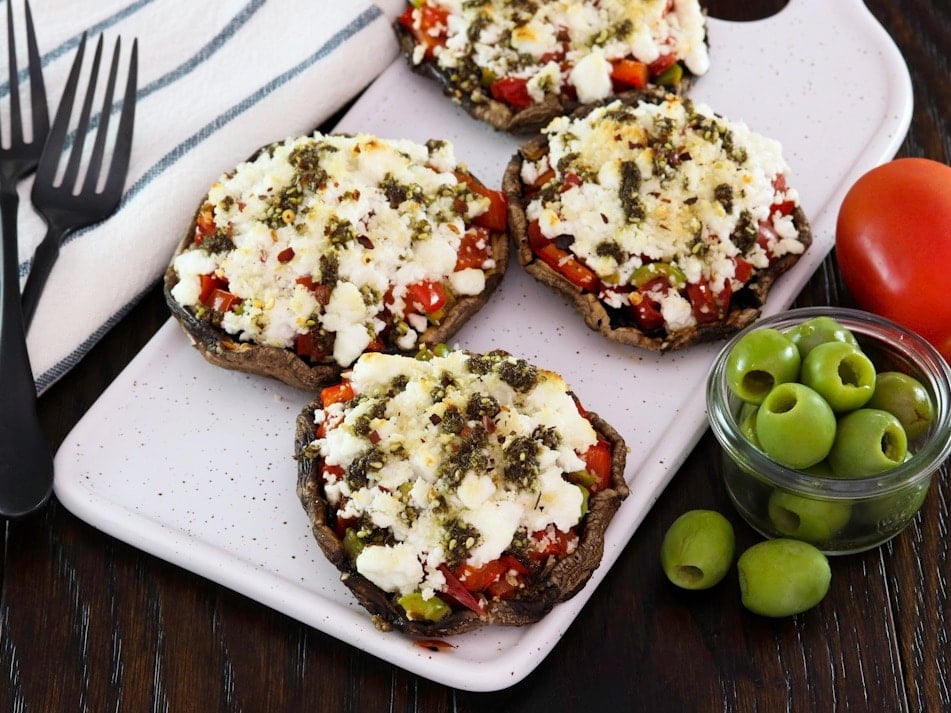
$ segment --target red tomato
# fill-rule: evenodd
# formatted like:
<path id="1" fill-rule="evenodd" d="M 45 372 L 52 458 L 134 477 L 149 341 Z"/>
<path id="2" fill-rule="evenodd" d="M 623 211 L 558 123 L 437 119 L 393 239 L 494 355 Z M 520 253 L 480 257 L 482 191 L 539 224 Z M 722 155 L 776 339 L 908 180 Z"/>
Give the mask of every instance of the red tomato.
<path id="1" fill-rule="evenodd" d="M 852 186 L 843 200 L 838 216 L 835 242 L 837 259 L 845 284 L 861 308 L 893 320 L 918 333 L 934 345 L 951 362 L 951 300 L 947 299 L 946 279 L 951 270 L 951 167 L 930 159 L 906 158 L 892 161 L 870 170 Z"/>

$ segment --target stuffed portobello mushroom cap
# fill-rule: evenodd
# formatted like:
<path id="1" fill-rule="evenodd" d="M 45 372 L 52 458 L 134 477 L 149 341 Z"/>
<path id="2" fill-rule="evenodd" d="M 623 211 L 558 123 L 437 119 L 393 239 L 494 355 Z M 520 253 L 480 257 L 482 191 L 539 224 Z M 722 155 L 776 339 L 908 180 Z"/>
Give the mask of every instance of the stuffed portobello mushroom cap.
<path id="1" fill-rule="evenodd" d="M 175 251 L 164 276 L 164 294 L 170 311 L 194 345 L 207 361 L 220 367 L 273 378 L 300 389 L 312 392 L 335 380 L 349 364 L 334 358 L 331 350 L 318 356 L 304 353 L 293 343 L 281 346 L 263 343 L 245 334 L 222 328 L 222 311 L 201 305 L 186 305 L 176 298 L 176 288 L 182 279 L 175 262 L 184 254 L 194 250 L 209 219 L 210 193 L 200 202 L 189 227 Z M 383 315 L 388 322 L 387 328 L 371 348 L 388 353 L 414 353 L 422 345 L 447 341 L 485 304 L 502 279 L 507 266 L 509 250 L 508 236 L 504 226 L 500 229 L 483 230 L 489 258 L 482 270 L 485 286 L 476 294 L 453 293 L 444 279 L 443 283 L 451 297 L 434 319 L 419 315 L 417 325 L 414 343 L 401 346 L 392 333 L 393 315 Z M 461 165 L 452 167 L 460 185 L 477 186 L 479 191 L 498 193 L 487 189 Z M 248 158 L 246 165 L 272 153 L 283 144 L 275 143 L 261 148 Z M 341 278 L 319 288 L 329 291 L 348 280 Z M 313 265 L 304 269 L 307 274 L 319 272 L 318 260 L 312 256 Z M 401 199 L 414 200 L 413 196 L 393 197 L 394 204 Z M 363 136 L 356 138 L 368 141 L 385 141 Z M 465 196 L 479 200 L 478 195 L 470 192 Z M 238 297 L 254 299 L 253 293 Z M 328 140 L 336 137 L 344 135 L 327 135 Z M 284 260 L 278 253 L 278 263 Z M 225 181 L 233 172 L 222 177 Z M 365 242 L 364 236 L 355 236 Z M 446 142 L 430 142 L 441 145 Z"/>
<path id="2" fill-rule="evenodd" d="M 784 220 L 796 232 L 794 251 L 770 258 L 768 266 L 754 268 L 746 282 L 732 291 L 727 309 L 711 320 L 673 327 L 667 325 L 646 329 L 634 319 L 629 309 L 610 305 L 595 292 L 581 287 L 539 256 L 531 246 L 528 207 L 533 198 L 523 178 L 523 169 L 526 163 L 536 161 L 550 152 L 549 135 L 542 134 L 531 139 L 521 146 L 510 161 L 505 171 L 502 184 L 508 202 L 510 234 L 514 240 L 516 261 L 533 277 L 565 297 L 584 320 L 588 327 L 619 343 L 659 352 L 678 350 L 694 344 L 722 339 L 740 330 L 757 319 L 776 280 L 795 265 L 812 242 L 812 232 L 807 218 L 797 199 L 794 206 L 787 206 Z M 608 102 L 581 108 L 570 116 L 569 120 L 582 119 L 592 113 L 619 106 L 657 105 L 669 100 L 682 101 L 679 97 L 659 92 L 640 93 L 638 98 L 620 102 Z"/>
<path id="3" fill-rule="evenodd" d="M 458 104 L 471 116 L 501 131 L 509 133 L 534 133 L 546 125 L 552 118 L 570 113 L 580 108 L 610 98 L 633 100 L 645 89 L 650 91 L 662 85 L 666 91 L 687 93 L 698 75 L 705 73 L 708 65 L 708 42 L 704 28 L 705 11 L 695 2 L 681 2 L 682 5 L 696 5 L 696 12 L 688 11 L 690 29 L 699 39 L 693 38 L 691 43 L 697 47 L 687 62 L 685 56 L 664 56 L 651 66 L 650 78 L 645 74 L 643 84 L 629 85 L 614 80 L 608 95 L 580 98 L 574 87 L 559 93 L 546 92 L 541 99 L 522 100 L 517 106 L 494 97 L 484 77 L 491 71 L 477 67 L 471 60 L 460 62 L 460 67 L 444 67 L 428 53 L 419 58 L 421 46 L 414 31 L 409 25 L 409 11 L 393 25 L 401 50 L 413 71 L 441 85 L 444 94 Z M 594 40 L 590 38 L 580 44 L 588 45 Z M 616 30 L 623 25 L 619 23 L 611 26 Z"/>
<path id="4" fill-rule="evenodd" d="M 583 587 L 602 560 L 606 528 L 630 491 L 624 478 L 626 447 L 621 435 L 598 414 L 588 411 L 584 415 L 600 439 L 610 444 L 610 485 L 588 495 L 587 512 L 577 527 L 578 537 L 576 549 L 562 558 L 549 556 L 515 598 L 503 599 L 488 597 L 482 601 L 483 615 L 465 607 L 453 606 L 452 611 L 437 621 L 413 618 L 397 603 L 398 595 L 384 590 L 357 571 L 335 526 L 336 508 L 328 501 L 322 477 L 323 458 L 312 450 L 315 437 L 314 412 L 322 406 L 319 397 L 306 407 L 297 418 L 295 449 L 298 464 L 297 493 L 311 524 L 313 534 L 322 552 L 341 574 L 341 579 L 357 599 L 372 615 L 375 625 L 382 630 L 396 629 L 410 635 L 422 637 L 447 636 L 490 625 L 522 626 L 539 621 L 558 603 L 569 599 Z"/>

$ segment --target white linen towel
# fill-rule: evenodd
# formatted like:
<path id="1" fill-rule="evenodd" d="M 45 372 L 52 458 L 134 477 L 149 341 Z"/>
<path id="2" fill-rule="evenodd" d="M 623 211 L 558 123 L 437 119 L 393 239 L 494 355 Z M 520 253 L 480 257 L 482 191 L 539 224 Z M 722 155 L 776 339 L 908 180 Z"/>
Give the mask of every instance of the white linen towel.
<path id="1" fill-rule="evenodd" d="M 405 6 L 405 0 L 220 0 L 33 0 L 31 6 L 42 59 L 51 117 L 55 111 L 82 32 L 88 33 L 85 67 L 89 66 L 95 41 L 104 34 L 104 64 L 110 60 L 116 36 L 122 39 L 121 67 L 126 67 L 133 38 L 138 38 L 139 66 L 135 134 L 126 191 L 117 213 L 106 221 L 69 235 L 46 286 L 27 339 L 38 392 L 42 392 L 71 369 L 108 330 L 122 318 L 163 273 L 200 200 L 217 177 L 266 143 L 312 132 L 395 60 L 399 51 L 390 25 Z M 20 277 L 25 282 L 33 251 L 45 233 L 45 225 L 29 203 L 32 178 L 20 183 Z M 15 16 L 23 11 L 19 0 L 12 1 Z M 9 95 L 9 86 L 1 85 L 0 96 Z M 83 93 L 87 68 L 79 85 Z M 21 77 L 27 62 L 20 61 Z M 25 26 L 21 15 L 16 27 Z"/>

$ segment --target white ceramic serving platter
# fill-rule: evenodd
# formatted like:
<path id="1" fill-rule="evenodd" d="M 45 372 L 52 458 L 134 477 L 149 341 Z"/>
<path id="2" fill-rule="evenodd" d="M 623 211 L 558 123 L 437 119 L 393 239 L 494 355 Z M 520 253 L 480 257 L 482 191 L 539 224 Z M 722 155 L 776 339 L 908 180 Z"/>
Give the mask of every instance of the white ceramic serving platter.
<path id="1" fill-rule="evenodd" d="M 564 374 L 586 407 L 608 417 L 630 446 L 626 477 L 632 490 L 607 532 L 604 561 L 583 591 L 535 625 L 514 629 L 494 627 L 453 638 L 456 648 L 433 654 L 402 634 L 378 632 L 321 555 L 295 493 L 296 471 L 292 457 L 294 420 L 310 396 L 262 378 L 225 371 L 207 364 L 170 320 L 77 424 L 56 455 L 56 497 L 77 516 L 115 537 L 230 588 L 418 675 L 461 689 L 498 690 L 520 681 L 545 658 L 600 582 L 706 427 L 703 387 L 717 344 L 661 356 L 612 344 L 586 328 L 564 301 L 526 276 L 514 259 L 501 287 L 482 312 L 456 336 L 458 345 L 475 350 L 502 348 Z M 777 16 L 748 24 L 709 20 L 712 70 L 696 83 L 692 95 L 721 113 L 782 141 L 795 185 L 815 230 L 815 246 L 773 289 L 765 313 L 786 309 L 832 247 L 836 210 L 846 189 L 863 171 L 894 156 L 909 126 L 912 97 L 908 72 L 897 49 L 859 0 L 794 0 Z M 436 85 L 411 73 L 401 59 L 383 73 L 343 120 L 338 129 L 414 139 L 449 138 L 475 174 L 497 188 L 506 163 L 519 142 L 474 121 L 445 99 Z"/>

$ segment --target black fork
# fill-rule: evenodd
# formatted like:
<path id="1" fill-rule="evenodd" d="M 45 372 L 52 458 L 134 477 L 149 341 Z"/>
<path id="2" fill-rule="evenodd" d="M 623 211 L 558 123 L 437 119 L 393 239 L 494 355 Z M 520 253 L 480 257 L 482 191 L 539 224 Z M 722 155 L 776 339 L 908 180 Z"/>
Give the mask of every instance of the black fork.
<path id="1" fill-rule="evenodd" d="M 2 224 L 2 271 L 0 275 L 0 436 L 0 516 L 16 517 L 28 514 L 43 505 L 50 495 L 53 479 L 52 455 L 38 421 L 35 386 L 26 345 L 24 324 L 20 300 L 17 231 L 18 194 L 17 183 L 37 166 L 49 128 L 45 90 L 29 2 L 24 2 L 26 19 L 32 118 L 31 141 L 25 141 L 21 113 L 12 6 L 12 0 L 7 1 L 10 109 L 9 144 L 0 148 L 0 220 Z"/>
<path id="2" fill-rule="evenodd" d="M 34 314 L 43 288 L 58 256 L 63 239 L 72 231 L 103 220 L 115 211 L 122 197 L 130 159 L 136 102 L 138 41 L 133 42 L 117 131 L 104 183 L 100 191 L 99 186 L 119 65 L 121 38 L 116 40 L 94 144 L 82 184 L 77 191 L 84 146 L 89 127 L 103 46 L 102 35 L 98 40 L 72 146 L 61 181 L 56 183 L 58 165 L 67 147 L 68 131 L 87 39 L 83 34 L 43 155 L 38 167 L 32 191 L 33 205 L 46 221 L 48 229 L 45 237 L 36 250 L 22 297 L 24 320 L 28 329 Z"/>

